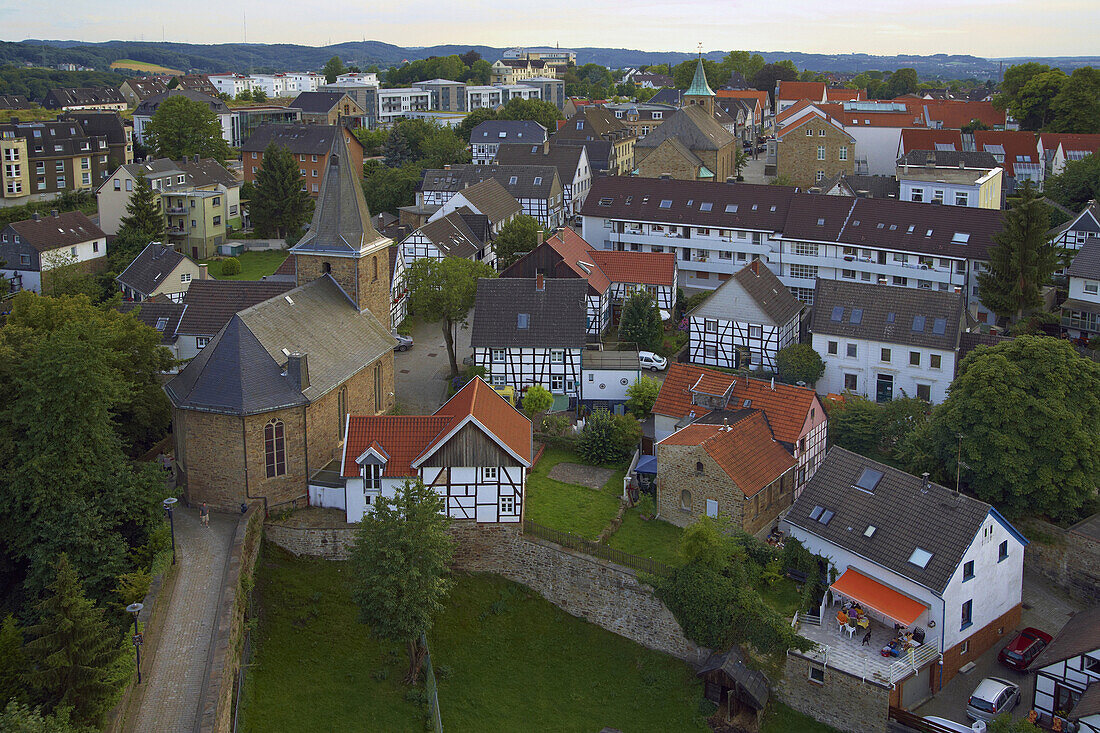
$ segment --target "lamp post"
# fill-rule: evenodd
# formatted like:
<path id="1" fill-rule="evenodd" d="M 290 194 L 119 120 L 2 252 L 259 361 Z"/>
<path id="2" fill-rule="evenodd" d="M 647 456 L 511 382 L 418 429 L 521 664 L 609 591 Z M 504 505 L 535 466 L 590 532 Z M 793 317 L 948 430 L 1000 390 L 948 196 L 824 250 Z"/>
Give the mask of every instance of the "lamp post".
<path id="1" fill-rule="evenodd" d="M 138 625 L 138 616 L 143 607 L 143 603 L 133 603 L 126 607 L 127 612 L 132 613 L 134 617 L 134 625 L 133 644 L 135 649 L 136 659 L 137 684 L 141 684 L 140 655 L 140 646 L 143 640 Z"/>
<path id="2" fill-rule="evenodd" d="M 163 507 L 169 519 L 170 525 L 172 552 L 172 564 L 176 565 L 176 551 L 174 535 L 173 506 L 179 501 L 174 497 L 170 497 L 163 500 Z"/>

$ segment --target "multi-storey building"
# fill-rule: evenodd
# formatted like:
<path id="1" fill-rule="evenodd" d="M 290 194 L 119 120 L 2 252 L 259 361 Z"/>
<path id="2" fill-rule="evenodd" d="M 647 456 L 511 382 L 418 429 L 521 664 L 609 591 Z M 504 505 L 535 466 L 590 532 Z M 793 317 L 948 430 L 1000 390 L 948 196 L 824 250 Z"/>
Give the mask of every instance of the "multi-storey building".
<path id="1" fill-rule="evenodd" d="M 365 110 L 345 92 L 323 89 L 317 92 L 302 92 L 290 103 L 291 107 L 301 110 L 301 120 L 308 124 L 343 125 L 354 128 L 362 125 L 366 116 Z"/>
<path id="2" fill-rule="evenodd" d="M 1003 170 L 990 152 L 965 152 L 922 150 L 912 150 L 898 160 L 896 176 L 900 186 L 900 196 L 903 201 L 930 202 L 946 205 L 1001 209 Z"/>
<path id="3" fill-rule="evenodd" d="M 62 113 L 58 115 L 58 121 L 74 121 L 80 124 L 86 135 L 106 138 L 108 149 L 108 165 L 111 171 L 117 166 L 133 162 L 133 127 L 129 124 L 116 112 L 90 110 L 86 111 Z"/>
<path id="4" fill-rule="evenodd" d="M 168 90 L 167 80 L 160 77 L 135 77 L 125 81 L 119 86 L 119 91 L 129 104 L 136 107 L 143 100 L 156 95 L 162 94 Z"/>
<path id="5" fill-rule="evenodd" d="M 521 212 L 536 219 L 551 231 L 561 225 L 564 215 L 564 197 L 561 183 L 555 168 L 550 166 L 457 165 L 444 169 L 425 169 L 417 195 L 417 205 L 443 206 L 455 195 L 463 193 L 464 189 L 488 179 L 494 179 L 523 207 Z"/>
<path id="6" fill-rule="evenodd" d="M 51 199 L 61 193 L 78 190 L 92 190 L 110 173 L 113 152 L 107 134 L 89 134 L 79 122 L 67 119 L 51 122 L 13 123 L 0 126 L 0 194 L 6 200 L 14 199 L 21 202 Z"/>
<path id="7" fill-rule="evenodd" d="M 449 112 L 467 112 L 466 83 L 438 78 L 427 81 L 414 82 L 412 86 L 417 89 L 425 90 L 430 92 L 430 109 Z"/>
<path id="8" fill-rule="evenodd" d="M 260 126 L 270 124 L 296 124 L 301 123 L 301 111 L 295 108 L 276 105 L 251 105 L 246 107 L 237 107 L 231 108 L 231 137 L 230 145 L 235 148 L 240 148 L 256 131 Z"/>
<path id="9" fill-rule="evenodd" d="M 1001 211 L 885 200 L 801 193 L 789 187 L 617 177 L 597 178 L 582 210 L 582 236 L 596 248 L 676 252 L 680 269 L 679 280 L 683 287 L 713 289 L 752 259 L 761 259 L 801 301 L 812 304 L 814 287 L 818 278 L 875 283 L 962 293 L 969 313 L 980 321 L 991 322 L 991 312 L 979 303 L 976 278 L 1002 225 Z"/>
<path id="10" fill-rule="evenodd" d="M 625 176 L 634 170 L 634 147 L 637 137 L 622 121 L 617 119 L 608 109 L 586 106 L 578 110 L 575 115 L 566 120 L 555 134 L 555 143 L 578 144 L 601 140 L 609 144 L 606 173 L 610 175 Z"/>
<path id="11" fill-rule="evenodd" d="M 358 90 L 365 100 L 364 112 L 369 126 L 388 125 L 405 118 L 411 113 L 429 111 L 431 107 L 432 94 L 430 90 L 413 87 L 384 89 L 375 87 L 365 86 Z"/>
<path id="12" fill-rule="evenodd" d="M 217 96 L 219 91 L 205 74 L 187 74 L 173 77 L 168 84 L 169 88 L 175 88 L 188 89 L 212 96 Z"/>
<path id="13" fill-rule="evenodd" d="M 227 105 L 221 99 L 188 89 L 171 89 L 163 93 L 143 100 L 133 112 L 134 132 L 134 138 L 140 143 L 145 144 L 145 129 L 160 106 L 171 97 L 182 96 L 194 102 L 205 104 L 218 119 L 221 129 L 223 138 L 227 143 L 231 143 L 233 139 L 233 114 Z"/>
<path id="14" fill-rule="evenodd" d="M 648 103 L 625 102 L 623 103 L 610 103 L 604 106 L 614 114 L 615 118 L 622 121 L 640 140 L 662 124 L 669 117 L 679 109 L 672 105 Z"/>
<path id="15" fill-rule="evenodd" d="M 471 131 L 470 138 L 473 164 L 486 164 L 494 161 L 499 146 L 503 144 L 523 144 L 533 146 L 543 146 L 547 140 L 547 130 L 537 122 L 529 120 L 488 120 L 479 124 Z"/>
<path id="16" fill-rule="evenodd" d="M 263 166 L 264 151 L 272 144 L 286 148 L 294 158 L 300 170 L 303 189 L 315 198 L 319 195 L 320 184 L 329 165 L 328 157 L 334 136 L 342 135 L 353 167 L 358 171 L 362 168 L 364 153 L 362 144 L 347 128 L 335 125 L 276 124 L 263 124 L 241 145 L 244 182 L 255 182 L 257 174 Z"/>
<path id="17" fill-rule="evenodd" d="M 504 103 L 504 90 L 508 87 L 494 86 L 476 85 L 478 86 L 467 86 L 465 91 L 467 112 L 483 108 L 494 109 Z"/>
<path id="18" fill-rule="evenodd" d="M 560 110 L 564 107 L 566 100 L 564 89 L 564 80 L 545 76 L 536 76 L 525 79 L 522 83 L 525 86 L 538 88 L 540 95 L 540 99 L 555 105 Z"/>
<path id="19" fill-rule="evenodd" d="M 210 74 L 207 78 L 219 94 L 226 94 L 234 98 L 241 93 L 245 91 L 251 91 L 253 85 L 251 77 L 247 75 L 232 73 L 226 73 L 224 74 Z"/>
<path id="20" fill-rule="evenodd" d="M 855 170 L 855 138 L 833 119 L 808 114 L 800 121 L 786 126 L 778 133 L 774 143 L 776 172 L 780 176 L 784 176 L 794 185 L 807 188 L 838 174 L 853 174 Z"/>
<path id="21" fill-rule="evenodd" d="M 1068 298 L 1061 305 L 1061 322 L 1064 330 L 1071 336 L 1085 341 L 1100 337 L 1100 238 L 1094 236 L 1087 239 L 1076 254 L 1067 272 L 1068 288 Z"/>
<path id="22" fill-rule="evenodd" d="M 52 89 L 47 92 L 42 101 L 42 106 L 48 109 L 57 109 L 63 111 L 100 110 L 122 112 L 126 110 L 128 106 L 127 100 L 118 89 L 107 87 L 89 87 L 85 88 L 62 88 Z"/>
<path id="23" fill-rule="evenodd" d="M 512 143 L 501 144 L 497 149 L 494 162 L 503 165 L 551 165 L 556 168 L 563 188 L 565 214 L 571 217 L 578 213 L 590 189 L 593 175 L 586 148 L 582 146 L 554 146 L 549 141 L 543 145 Z"/>

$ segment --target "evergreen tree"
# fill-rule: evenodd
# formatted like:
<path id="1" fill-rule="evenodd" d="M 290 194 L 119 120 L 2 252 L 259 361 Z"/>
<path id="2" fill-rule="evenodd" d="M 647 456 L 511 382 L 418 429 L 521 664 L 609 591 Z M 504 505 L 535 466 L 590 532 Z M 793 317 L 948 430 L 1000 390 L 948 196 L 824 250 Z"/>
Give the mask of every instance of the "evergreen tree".
<path id="1" fill-rule="evenodd" d="M 638 289 L 631 294 L 623 305 L 619 323 L 619 337 L 620 341 L 637 343 L 639 350 L 655 350 L 660 347 L 663 335 L 663 329 L 657 304 L 652 295 L 644 290 Z"/>
<path id="2" fill-rule="evenodd" d="M 398 168 L 407 163 L 415 162 L 416 154 L 405 130 L 401 125 L 396 125 L 383 147 L 384 155 L 384 164 L 392 168 Z"/>
<path id="3" fill-rule="evenodd" d="M 228 144 L 223 137 L 221 121 L 208 104 L 179 95 L 166 98 L 154 113 L 145 129 L 145 141 L 147 146 L 155 151 L 158 156 L 178 160 L 195 155 L 205 158 L 212 158 L 224 166 L 230 152 Z"/>
<path id="4" fill-rule="evenodd" d="M 299 168 L 288 148 L 271 143 L 264 151 L 263 164 L 257 174 L 249 212 L 254 228 L 261 236 L 282 238 L 299 232 L 311 217 L 315 203 L 303 188 Z"/>
<path id="5" fill-rule="evenodd" d="M 1063 266 L 1063 256 L 1059 247 L 1051 242 L 1046 235 L 1049 228 L 1049 211 L 1029 182 L 1025 182 L 1022 188 L 1019 202 L 1003 216 L 1003 230 L 994 237 L 995 245 L 989 252 L 989 269 L 978 276 L 979 295 L 981 302 L 999 316 L 1011 318 L 1013 322 L 1020 320 L 1026 312 L 1042 305 L 1041 288 L 1049 283 L 1051 275 Z"/>
<path id="6" fill-rule="evenodd" d="M 121 656 L 120 635 L 105 619 L 103 611 L 87 598 L 67 555 L 62 552 L 57 559 L 55 580 L 49 585 L 49 593 L 38 605 L 41 622 L 27 630 L 32 639 L 25 647 L 31 664 L 26 679 L 33 692 L 51 709 L 61 706 L 72 708 L 78 720 L 95 725 L 100 723 L 117 688 L 112 683 L 111 668 Z"/>
<path id="7" fill-rule="evenodd" d="M 159 193 L 153 190 L 146 176 L 138 176 L 135 181 L 133 190 L 126 206 L 126 214 L 121 220 L 117 236 L 111 245 L 108 256 L 111 269 L 117 273 L 123 271 L 150 242 L 165 240 L 165 221 Z"/>
<path id="8" fill-rule="evenodd" d="M 25 687 L 22 679 L 26 670 L 23 631 L 13 615 L 8 614 L 0 625 L 0 701 L 24 699 Z"/>

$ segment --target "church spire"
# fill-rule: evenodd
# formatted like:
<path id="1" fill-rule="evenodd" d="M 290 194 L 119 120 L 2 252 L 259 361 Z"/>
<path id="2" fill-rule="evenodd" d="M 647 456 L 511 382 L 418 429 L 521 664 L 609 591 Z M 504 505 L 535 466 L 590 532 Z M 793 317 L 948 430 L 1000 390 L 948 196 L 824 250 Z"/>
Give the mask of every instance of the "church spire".
<path id="1" fill-rule="evenodd" d="M 716 96 L 707 81 L 702 58 L 700 53 L 696 70 L 691 84 L 687 91 L 683 95 L 696 97 L 709 96 Z"/>

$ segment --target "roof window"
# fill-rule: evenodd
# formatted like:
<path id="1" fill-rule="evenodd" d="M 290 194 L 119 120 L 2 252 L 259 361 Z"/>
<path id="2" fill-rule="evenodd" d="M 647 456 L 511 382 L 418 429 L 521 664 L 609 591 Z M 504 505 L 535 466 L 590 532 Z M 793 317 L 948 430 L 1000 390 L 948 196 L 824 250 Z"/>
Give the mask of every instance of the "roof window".
<path id="1" fill-rule="evenodd" d="M 517 313 L 517 329 L 527 329 L 529 326 L 529 314 L 525 313 Z"/>
<path id="2" fill-rule="evenodd" d="M 844 306 L 835 306 L 832 310 L 831 316 L 831 320 L 835 322 L 840 322 L 843 320 Z"/>
<path id="3" fill-rule="evenodd" d="M 809 515 L 810 520 L 818 520 L 824 511 L 824 508 L 818 505 L 819 506 L 814 506 Z"/>
<path id="4" fill-rule="evenodd" d="M 970 237 L 969 233 L 959 232 L 955 232 L 952 238 L 952 242 L 955 243 L 964 244 L 968 243 Z"/>
<path id="5" fill-rule="evenodd" d="M 817 225 L 822 227 L 825 223 L 825 219 L 820 217 L 817 221 Z"/>
<path id="6" fill-rule="evenodd" d="M 864 537 L 871 538 L 874 534 L 877 528 L 873 525 L 868 525 L 865 530 L 863 534 Z"/>
<path id="7" fill-rule="evenodd" d="M 915 548 L 908 561 L 909 562 L 921 568 L 926 568 L 929 562 L 932 557 L 932 553 L 919 547 Z"/>
<path id="8" fill-rule="evenodd" d="M 862 320 L 863 310 L 859 308 L 853 308 L 850 313 L 850 323 L 858 325 Z"/>
<path id="9" fill-rule="evenodd" d="M 670 209 L 672 204 L 672 200 L 664 199 L 659 203 L 659 208 L 666 209 Z"/>
<path id="10" fill-rule="evenodd" d="M 605 197 L 598 200 L 598 206 L 606 207 L 611 206 L 613 202 L 613 198 Z"/>
<path id="11" fill-rule="evenodd" d="M 725 213 L 736 213 L 738 210 L 738 204 L 727 204 L 725 208 Z"/>
<path id="12" fill-rule="evenodd" d="M 926 318 L 922 315 L 917 315 L 919 316 L 914 316 L 912 324 L 912 332 L 923 332 L 925 327 L 925 322 Z"/>
<path id="13" fill-rule="evenodd" d="M 712 202 L 700 202 L 700 212 L 710 212 L 712 209 Z"/>
<path id="14" fill-rule="evenodd" d="M 872 494 L 884 475 L 882 471 L 873 468 L 864 468 L 853 485 L 856 488 Z"/>
<path id="15" fill-rule="evenodd" d="M 942 318 L 935 318 L 933 324 L 932 333 L 938 335 L 944 335 L 946 328 L 946 319 Z"/>

